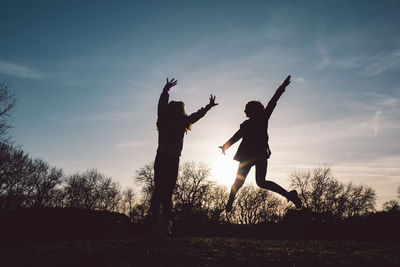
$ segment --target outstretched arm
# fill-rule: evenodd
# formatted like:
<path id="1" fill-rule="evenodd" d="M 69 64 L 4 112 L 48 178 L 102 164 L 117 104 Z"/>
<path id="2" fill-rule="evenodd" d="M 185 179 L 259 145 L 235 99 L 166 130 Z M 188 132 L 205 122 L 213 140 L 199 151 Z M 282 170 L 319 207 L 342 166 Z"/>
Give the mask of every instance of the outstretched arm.
<path id="1" fill-rule="evenodd" d="M 222 152 L 225 156 L 225 151 L 232 145 L 242 138 L 242 134 L 240 129 L 223 145 L 218 147 L 222 149 Z"/>
<path id="2" fill-rule="evenodd" d="M 286 87 L 290 84 L 291 80 L 290 82 L 291 75 L 290 74 L 278 88 L 273 96 L 268 103 L 266 109 L 268 117 L 270 116 L 277 103 L 277 102 L 281 96 L 284 92 Z"/>
<path id="3" fill-rule="evenodd" d="M 171 88 L 177 84 L 177 79 L 176 81 L 173 77 L 170 82 L 167 77 L 167 81 L 160 96 L 158 104 L 158 117 L 162 116 L 167 113 L 168 104 L 169 98 L 169 93 L 168 93 Z"/>
<path id="4" fill-rule="evenodd" d="M 217 103 L 215 103 L 216 96 L 210 95 L 209 102 L 204 108 L 202 108 L 196 112 L 191 114 L 188 118 L 188 122 L 192 124 L 196 122 L 204 116 L 207 112 L 209 110 L 213 107 L 219 104 Z"/>

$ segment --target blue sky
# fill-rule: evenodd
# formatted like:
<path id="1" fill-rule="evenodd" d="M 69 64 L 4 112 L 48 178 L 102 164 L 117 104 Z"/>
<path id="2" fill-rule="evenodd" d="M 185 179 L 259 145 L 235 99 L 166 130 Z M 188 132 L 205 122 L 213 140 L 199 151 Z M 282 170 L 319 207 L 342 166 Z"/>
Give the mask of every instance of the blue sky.
<path id="1" fill-rule="evenodd" d="M 270 120 L 270 142 L 273 155 L 269 162 L 268 178 L 288 187 L 288 177 L 294 170 L 330 164 L 339 180 L 374 186 L 378 195 L 378 208 L 383 202 L 396 198 L 396 187 L 400 185 L 400 62 L 400 3 L 396 1 L 20 1 L 3 1 L 0 5 L 0 30 L 2 37 L 0 44 L 0 78 L 9 82 L 18 99 L 12 122 L 14 140 L 34 157 L 39 157 L 69 173 L 95 168 L 120 182 L 122 186 L 133 186 L 134 171 L 154 159 L 157 146 L 156 105 L 166 77 L 178 78 L 178 85 L 171 91 L 171 99 L 184 101 L 188 114 L 207 104 L 210 93 L 215 94 L 220 105 L 211 110 L 186 137 L 181 161 L 205 162 L 212 167 L 215 181 L 228 185 L 232 184 L 237 164 L 231 159 L 238 145 L 232 147 L 224 158 L 218 149 L 236 130 L 244 118 L 244 104 L 250 100 L 268 101 L 274 91 L 288 74 L 292 74 L 292 82 L 280 101 Z M 251 172 L 247 182 L 255 181 Z"/>

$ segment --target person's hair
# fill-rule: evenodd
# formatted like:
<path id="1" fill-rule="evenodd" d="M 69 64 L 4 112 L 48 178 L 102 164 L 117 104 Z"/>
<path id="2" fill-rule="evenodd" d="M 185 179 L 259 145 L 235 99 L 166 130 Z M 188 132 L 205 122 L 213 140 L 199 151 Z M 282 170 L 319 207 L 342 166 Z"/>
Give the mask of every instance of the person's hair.
<path id="1" fill-rule="evenodd" d="M 168 120 L 173 121 L 178 121 L 185 125 L 186 132 L 191 129 L 191 124 L 186 121 L 188 120 L 186 120 L 188 116 L 185 110 L 185 105 L 183 102 L 179 101 L 170 101 L 168 104 L 167 116 Z"/>
<path id="2" fill-rule="evenodd" d="M 245 109 L 246 116 L 249 118 L 252 118 L 257 116 L 262 113 L 262 112 L 264 109 L 264 107 L 262 103 L 258 101 L 250 101 L 246 104 Z"/>

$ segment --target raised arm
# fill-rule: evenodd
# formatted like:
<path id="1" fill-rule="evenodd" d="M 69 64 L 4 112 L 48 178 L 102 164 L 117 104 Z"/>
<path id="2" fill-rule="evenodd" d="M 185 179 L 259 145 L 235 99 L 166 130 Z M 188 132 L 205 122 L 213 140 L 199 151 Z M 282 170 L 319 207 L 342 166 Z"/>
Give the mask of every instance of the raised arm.
<path id="1" fill-rule="evenodd" d="M 192 124 L 196 122 L 204 116 L 207 112 L 209 110 L 213 107 L 219 104 L 217 103 L 215 103 L 216 96 L 210 95 L 209 102 L 205 107 L 200 109 L 196 112 L 195 112 L 188 116 L 188 121 L 191 125 Z"/>
<path id="2" fill-rule="evenodd" d="M 281 96 L 284 92 L 286 87 L 290 84 L 291 80 L 290 82 L 291 75 L 290 74 L 278 88 L 273 96 L 268 103 L 266 109 L 268 117 L 270 116 L 277 103 L 277 102 Z"/>
<path id="3" fill-rule="evenodd" d="M 160 96 L 158 104 L 158 117 L 165 115 L 167 113 L 169 97 L 169 90 L 174 86 L 177 84 L 177 79 L 176 81 L 173 77 L 170 82 L 167 77 L 167 81 Z"/>

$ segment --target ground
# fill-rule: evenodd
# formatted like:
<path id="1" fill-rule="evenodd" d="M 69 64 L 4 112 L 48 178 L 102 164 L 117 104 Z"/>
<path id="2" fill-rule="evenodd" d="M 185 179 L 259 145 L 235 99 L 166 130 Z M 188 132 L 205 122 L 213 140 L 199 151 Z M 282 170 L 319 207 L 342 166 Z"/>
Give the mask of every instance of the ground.
<path id="1" fill-rule="evenodd" d="M 0 247 L 0 266 L 110 266 L 114 267 L 121 266 L 400 266 L 400 243 L 346 241 L 281 240 L 266 240 L 235 238 L 177 237 L 156 242 L 149 239 L 118 239 L 33 242 L 22 244 L 8 244 Z"/>

